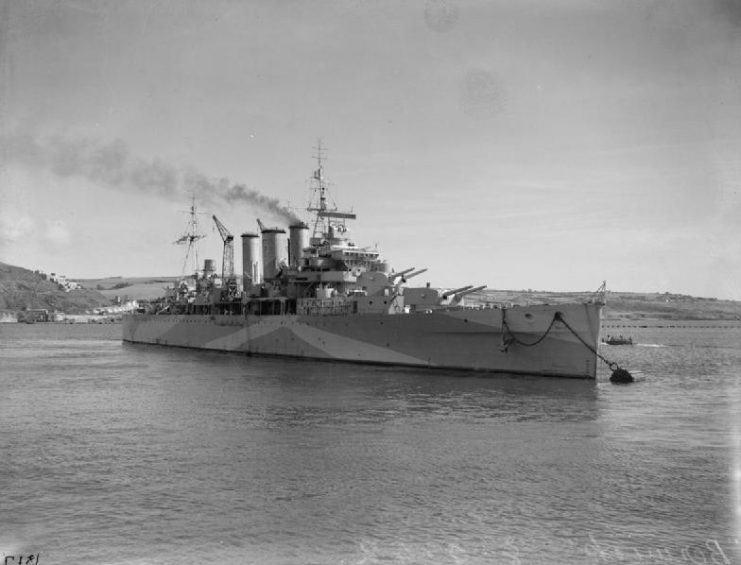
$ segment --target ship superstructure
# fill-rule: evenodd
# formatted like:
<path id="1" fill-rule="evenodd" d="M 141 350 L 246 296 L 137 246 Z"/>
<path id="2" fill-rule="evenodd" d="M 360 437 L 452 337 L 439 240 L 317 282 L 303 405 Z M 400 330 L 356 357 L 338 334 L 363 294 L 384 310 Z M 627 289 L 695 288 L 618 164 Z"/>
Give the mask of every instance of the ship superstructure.
<path id="1" fill-rule="evenodd" d="M 240 352 L 250 354 L 441 368 L 595 378 L 601 303 L 599 299 L 584 303 L 519 307 L 463 307 L 464 298 L 486 287 L 470 285 L 449 289 L 409 285 L 408 280 L 426 271 L 412 267 L 394 272 L 376 247 L 358 247 L 350 238 L 349 221 L 357 219 L 355 213 L 330 204 L 321 147 L 317 151 L 317 166 L 311 177 L 312 197 L 307 210 L 311 216 L 310 222 L 296 221 L 287 226 L 268 227 L 258 219 L 258 231 L 242 233 L 242 288 L 233 274 L 232 237 L 224 225 L 214 216 L 225 246 L 222 278 L 216 276 L 213 261 L 207 260 L 191 287 L 183 283 L 147 310 L 124 318 L 124 341 Z"/>

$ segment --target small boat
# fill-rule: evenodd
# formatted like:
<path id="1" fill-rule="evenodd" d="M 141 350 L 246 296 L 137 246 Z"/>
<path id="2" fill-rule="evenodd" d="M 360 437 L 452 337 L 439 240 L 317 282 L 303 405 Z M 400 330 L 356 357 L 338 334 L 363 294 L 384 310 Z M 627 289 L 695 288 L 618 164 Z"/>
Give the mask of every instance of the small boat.
<path id="1" fill-rule="evenodd" d="M 608 335 L 607 338 L 602 338 L 602 343 L 609 345 L 633 345 L 632 337 L 625 338 L 621 335 L 622 336 L 612 336 Z"/>

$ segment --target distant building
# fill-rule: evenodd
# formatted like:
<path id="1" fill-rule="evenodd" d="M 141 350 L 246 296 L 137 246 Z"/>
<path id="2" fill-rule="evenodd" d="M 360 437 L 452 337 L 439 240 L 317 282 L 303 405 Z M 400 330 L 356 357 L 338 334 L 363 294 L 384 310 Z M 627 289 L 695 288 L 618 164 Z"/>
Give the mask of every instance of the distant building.
<path id="1" fill-rule="evenodd" d="M 16 312 L 6 311 L 0 311 L 0 323 L 14 323 L 18 321 Z"/>
<path id="2" fill-rule="evenodd" d="M 47 322 L 52 321 L 52 316 L 47 309 L 29 309 L 19 313 L 18 317 L 19 321 L 28 323 L 43 322 Z"/>
<path id="3" fill-rule="evenodd" d="M 77 290 L 84 288 L 79 283 L 72 281 L 68 280 L 66 276 L 61 274 L 53 273 L 49 273 L 48 280 L 57 284 L 61 290 L 68 292 L 72 290 Z M 43 271 L 36 271 L 43 276 L 41 277 L 47 278 Z"/>

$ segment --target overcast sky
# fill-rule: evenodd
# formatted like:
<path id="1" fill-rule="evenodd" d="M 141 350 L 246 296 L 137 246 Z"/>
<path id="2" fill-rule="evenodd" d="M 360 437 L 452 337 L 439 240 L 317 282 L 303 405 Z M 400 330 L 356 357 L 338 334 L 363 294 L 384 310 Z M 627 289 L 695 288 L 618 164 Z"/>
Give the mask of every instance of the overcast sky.
<path id="1" fill-rule="evenodd" d="M 256 228 L 256 217 L 268 225 L 285 223 L 282 207 L 305 208 L 317 137 L 327 148 L 326 170 L 336 204 L 358 212 L 352 235 L 358 245 L 376 245 L 396 269 L 430 267 L 424 278 L 436 286 L 488 285 L 498 289 L 590 290 L 606 279 L 613 290 L 667 291 L 741 300 L 741 4 L 733 0 L 300 1 L 50 1 L 0 0 L 0 156 L 0 261 L 75 277 L 173 275 L 181 273 L 185 249 L 173 245 L 185 226 L 190 190 L 199 195 L 205 239 L 199 255 L 221 260 L 221 242 L 209 214 L 215 214 L 236 235 Z M 249 201 L 250 190 L 266 197 L 259 206 Z"/>

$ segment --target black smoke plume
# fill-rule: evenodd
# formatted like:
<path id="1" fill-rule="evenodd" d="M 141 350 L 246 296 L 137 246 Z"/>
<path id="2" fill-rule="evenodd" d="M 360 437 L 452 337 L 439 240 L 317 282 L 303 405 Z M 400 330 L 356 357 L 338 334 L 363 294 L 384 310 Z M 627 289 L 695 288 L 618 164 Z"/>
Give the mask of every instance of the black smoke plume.
<path id="1" fill-rule="evenodd" d="M 291 224 L 299 220 L 294 213 L 280 203 L 278 199 L 266 196 L 242 184 L 234 183 L 226 178 L 211 178 L 200 172 L 172 166 L 157 159 L 148 160 L 132 155 L 128 145 L 122 140 L 103 143 L 87 139 L 70 139 L 56 136 L 40 139 L 28 134 L 0 135 L 0 148 L 5 163 L 17 163 L 32 169 L 44 169 L 62 177 L 80 177 L 99 184 L 125 191 L 132 190 L 166 198 L 193 196 L 205 203 L 225 202 L 231 204 L 242 202 L 265 211 Z"/>

